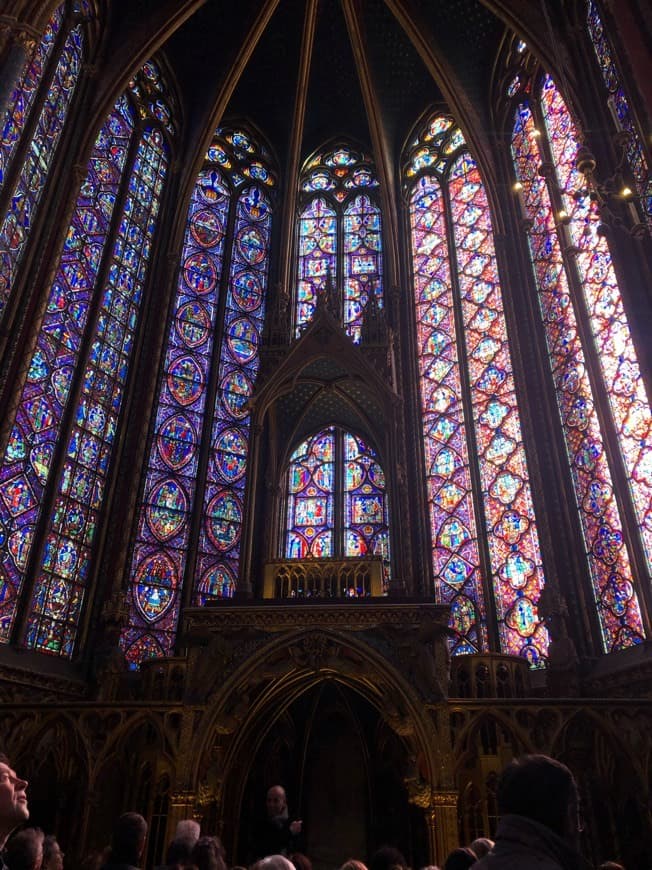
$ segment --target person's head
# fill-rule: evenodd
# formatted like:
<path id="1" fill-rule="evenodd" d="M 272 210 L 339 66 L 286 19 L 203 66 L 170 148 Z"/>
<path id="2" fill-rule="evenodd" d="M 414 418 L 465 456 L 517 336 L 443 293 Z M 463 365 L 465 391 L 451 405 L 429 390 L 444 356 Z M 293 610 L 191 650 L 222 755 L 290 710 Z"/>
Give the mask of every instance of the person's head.
<path id="1" fill-rule="evenodd" d="M 477 855 L 468 847 L 462 847 L 454 850 L 449 854 L 444 864 L 443 870 L 468 870 L 477 862 Z"/>
<path id="2" fill-rule="evenodd" d="M 196 866 L 199 870 L 227 870 L 225 860 L 225 854 L 221 842 L 218 837 L 204 836 L 197 841 L 192 850 L 191 857 L 191 863 Z"/>
<path id="3" fill-rule="evenodd" d="M 147 823 L 141 815 L 133 812 L 129 812 L 120 816 L 114 828 L 111 846 L 111 860 L 115 863 L 138 864 L 144 849 L 147 833 Z"/>
<path id="4" fill-rule="evenodd" d="M 0 753 L 0 849 L 4 846 L 8 836 L 16 827 L 29 819 L 29 813 L 26 793 L 27 781 L 18 777 L 12 768 L 8 758 Z"/>
<path id="5" fill-rule="evenodd" d="M 393 870 L 393 868 L 406 868 L 407 864 L 403 855 L 397 848 L 386 845 L 378 849 L 372 856 L 369 862 L 369 870 Z"/>
<path id="6" fill-rule="evenodd" d="M 37 828 L 27 828 L 15 834 L 8 842 L 6 848 L 7 863 L 11 870 L 41 870 L 43 859 L 43 849 L 44 835 L 43 831 Z"/>
<path id="7" fill-rule="evenodd" d="M 168 847 L 166 854 L 166 864 L 168 867 L 181 866 L 187 866 L 192 864 L 191 855 L 197 840 L 184 836 L 177 836 L 171 842 Z"/>
<path id="8" fill-rule="evenodd" d="M 287 803 L 285 789 L 279 785 L 274 785 L 267 791 L 266 802 L 267 813 L 270 818 L 278 817 L 287 813 Z"/>
<path id="9" fill-rule="evenodd" d="M 276 854 L 265 857 L 254 864 L 251 870 L 294 870 L 294 865 L 283 855 Z"/>
<path id="10" fill-rule="evenodd" d="M 302 853 L 296 852 L 288 856 L 295 869 L 296 870 L 312 870 L 312 863 L 310 859 Z"/>
<path id="11" fill-rule="evenodd" d="M 354 859 L 348 859 L 338 870 L 367 870 L 366 865 L 362 862 L 358 860 Z"/>
<path id="12" fill-rule="evenodd" d="M 175 834 L 175 839 L 184 839 L 191 840 L 193 844 L 196 843 L 200 836 L 200 825 L 195 819 L 186 819 L 178 821 Z"/>
<path id="13" fill-rule="evenodd" d="M 624 866 L 619 863 L 611 861 L 606 861 L 599 865 L 598 870 L 625 870 Z"/>
<path id="14" fill-rule="evenodd" d="M 45 836 L 43 844 L 43 859 L 42 870 L 63 870 L 63 861 L 64 855 L 56 839 L 53 835 Z"/>
<path id="15" fill-rule="evenodd" d="M 485 837 L 480 837 L 471 842 L 469 847 L 476 855 L 478 859 L 482 858 L 492 850 L 494 845 L 494 841 Z"/>
<path id="16" fill-rule="evenodd" d="M 498 811 L 501 816 L 515 814 L 529 818 L 545 826 L 564 839 L 575 844 L 581 829 L 579 822 L 579 796 L 576 782 L 570 770 L 563 763 L 544 755 L 527 755 L 514 760 L 505 768 L 498 781 L 497 792 Z"/>

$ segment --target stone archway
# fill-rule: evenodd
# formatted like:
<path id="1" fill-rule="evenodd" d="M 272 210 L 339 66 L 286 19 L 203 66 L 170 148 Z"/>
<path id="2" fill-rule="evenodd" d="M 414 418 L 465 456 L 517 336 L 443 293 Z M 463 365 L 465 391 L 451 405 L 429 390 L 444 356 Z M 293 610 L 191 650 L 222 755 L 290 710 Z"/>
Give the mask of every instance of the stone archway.
<path id="1" fill-rule="evenodd" d="M 457 842 L 456 795 L 453 785 L 445 697 L 447 663 L 445 610 L 426 602 L 391 602 L 386 599 L 381 603 L 350 605 L 331 604 L 266 606 L 242 604 L 209 612 L 194 611 L 187 615 L 198 622 L 188 626 L 188 638 L 201 637 L 201 648 L 190 652 L 189 680 L 205 680 L 219 661 L 219 677 L 214 677 L 201 721 L 192 738 L 194 750 L 185 789 L 195 794 L 208 827 L 222 831 L 227 851 L 242 860 L 240 819 L 252 792 L 251 777 L 257 775 L 256 759 L 265 743 L 283 742 L 276 730 L 302 725 L 301 763 L 310 756 L 310 740 L 319 718 L 298 710 L 328 686 L 350 705 L 349 724 L 367 717 L 367 732 L 359 744 L 371 755 L 373 747 L 368 735 L 375 729 L 393 737 L 396 747 L 395 781 L 403 791 L 405 804 L 417 807 L 426 845 L 418 850 L 420 864 L 442 859 Z M 310 776 L 292 774 L 298 788 L 310 788 Z M 351 727 L 342 725 L 340 750 L 351 736 Z M 369 792 L 370 768 L 366 771 L 364 788 Z M 337 762 L 337 747 L 330 747 L 331 757 Z M 259 789 L 274 783 L 254 784 Z"/>

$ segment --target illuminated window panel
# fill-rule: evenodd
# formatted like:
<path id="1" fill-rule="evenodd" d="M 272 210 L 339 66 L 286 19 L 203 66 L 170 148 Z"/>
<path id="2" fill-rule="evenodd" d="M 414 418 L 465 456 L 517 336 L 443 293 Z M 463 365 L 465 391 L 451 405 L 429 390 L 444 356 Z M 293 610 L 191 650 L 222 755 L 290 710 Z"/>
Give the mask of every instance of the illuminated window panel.
<path id="1" fill-rule="evenodd" d="M 572 217 L 569 226 L 571 238 L 577 252 L 575 257 L 592 330 L 595 348 L 618 437 L 649 568 L 652 569 L 652 417 L 649 406 L 607 241 L 598 231 L 601 221 L 597 204 L 587 194 L 571 196 L 568 192 L 564 197 L 565 208 Z M 561 188 L 569 192 L 583 189 L 583 178 L 575 167 L 575 158 L 578 148 L 578 137 L 567 109 L 551 78 L 547 76 L 541 94 L 543 116 Z"/>
<path id="2" fill-rule="evenodd" d="M 382 306 L 382 242 L 380 209 L 365 195 L 358 195 L 345 209 L 343 222 L 344 260 L 344 323 L 346 331 L 357 343 L 360 339 L 364 309 L 369 299 L 374 295 Z"/>
<path id="3" fill-rule="evenodd" d="M 426 478 L 430 515 L 436 599 L 451 606 L 451 627 L 456 632 L 453 653 L 473 653 L 487 648 L 487 603 L 484 599 L 482 547 L 488 555 L 492 596 L 502 652 L 525 657 L 534 668 L 545 663 L 549 638 L 536 610 L 544 579 L 516 396 L 487 196 L 476 164 L 466 150 L 464 138 L 451 117 L 437 115 L 411 144 L 404 179 L 410 195 L 410 218 Z M 462 401 L 466 383 L 470 392 L 470 408 L 466 412 Z M 473 479 L 480 479 L 480 491 L 474 491 Z"/>
<path id="4" fill-rule="evenodd" d="M 40 43 L 36 47 L 32 57 L 26 61 L 20 79 L 11 96 L 2 121 L 0 141 L 0 191 L 3 187 L 11 160 L 27 123 L 39 85 L 46 69 L 63 22 L 64 14 L 64 4 L 61 4 L 55 11 L 47 25 Z"/>
<path id="5" fill-rule="evenodd" d="M 639 604 L 631 582 L 631 565 L 623 537 L 623 528 L 586 364 L 586 349 L 582 346 L 548 189 L 538 169 L 543 161 L 538 130 L 530 107 L 524 103 L 517 111 L 512 140 L 512 151 L 517 179 L 523 184 L 523 200 L 526 216 L 533 224 L 528 236 L 553 375 L 586 548 L 596 605 L 605 651 L 621 649 L 641 641 L 643 632 Z M 599 253 L 601 245 L 585 204 L 577 203 L 582 219 L 582 230 L 588 226 L 587 241 L 581 244 L 581 256 L 586 264 L 595 255 L 606 294 L 602 297 L 617 314 L 621 299 L 613 294 L 612 267 L 608 252 Z M 553 148 L 555 156 L 561 163 L 568 181 L 569 167 L 578 146 L 568 133 L 570 121 L 566 111 L 550 91 L 549 79 L 547 99 L 558 113 L 553 135 L 564 136 Z M 622 338 L 623 319 L 614 317 L 616 336 Z M 605 346 L 607 360 L 612 349 Z M 591 251 L 590 242 L 598 244 Z"/>
<path id="6" fill-rule="evenodd" d="M 537 615 L 537 606 L 544 583 L 544 578 L 515 388 L 488 202 L 485 189 L 475 162 L 465 153 L 454 163 L 449 173 L 449 191 L 464 327 L 475 434 L 494 589 L 494 598 L 502 652 L 524 656 L 534 667 L 546 659 L 549 635 Z"/>
<path id="7" fill-rule="evenodd" d="M 450 264 L 447 244 L 444 195 L 438 179 L 425 175 L 417 181 L 410 203 L 410 214 L 417 336 L 426 478 L 429 506 L 435 592 L 438 602 L 451 606 L 451 624 L 459 638 L 452 649 L 457 653 L 476 653 L 487 644 L 486 615 L 479 564 L 480 560 L 463 409 L 461 399 L 462 390 Z"/>
<path id="8" fill-rule="evenodd" d="M 341 321 L 347 333 L 356 343 L 360 341 L 365 305 L 374 296 L 379 307 L 383 308 L 382 263 L 382 225 L 380 209 L 371 195 L 379 185 L 369 156 L 341 144 L 332 150 L 315 155 L 304 167 L 300 182 L 303 199 L 306 203 L 301 212 L 298 229 L 299 241 L 295 318 L 295 335 L 299 336 L 314 314 L 319 296 L 325 291 L 328 285 L 342 302 Z"/>
<path id="9" fill-rule="evenodd" d="M 287 559 L 324 558 L 359 558 L 371 555 L 382 556 L 386 589 L 389 583 L 390 554 L 387 500 L 385 490 L 385 477 L 374 450 L 360 438 L 350 433 L 331 427 L 306 440 L 292 454 L 287 475 L 287 507 L 284 552 Z"/>
<path id="10" fill-rule="evenodd" d="M 123 172 L 135 121 L 134 113 L 125 97 L 121 96 L 98 135 L 80 191 L 51 290 L 37 344 L 30 363 L 12 431 L 0 469 L 0 519 L 8 545 L 0 554 L 0 640 L 9 640 L 28 563 L 45 487 L 50 473 L 55 446 L 59 437 L 62 418 L 67 405 L 94 294 L 98 271 L 108 236 L 118 189 Z"/>
<path id="11" fill-rule="evenodd" d="M 219 281 L 222 269 L 230 193 L 219 171 L 209 166 L 200 173 L 192 195 L 162 377 L 159 384 L 156 421 L 149 449 L 149 457 L 131 570 L 132 583 L 129 622 L 122 639 L 129 662 L 139 662 L 143 652 L 160 656 L 170 651 L 174 642 L 180 604 L 179 594 L 185 569 L 192 506 L 194 502 L 199 453 L 219 296 Z"/>
<path id="12" fill-rule="evenodd" d="M 320 558 L 329 558 L 335 555 L 333 536 L 334 524 L 335 430 L 329 429 L 303 442 L 292 454 L 287 479 L 287 528 L 285 546 L 285 557 L 289 559 Z"/>
<path id="13" fill-rule="evenodd" d="M 610 96 L 610 106 L 616 125 L 629 134 L 629 138 L 626 144 L 627 159 L 639 193 L 645 217 L 650 228 L 652 228 L 652 181 L 641 138 L 627 97 L 622 86 L 620 77 L 613 59 L 612 52 L 597 5 L 593 0 L 589 0 L 587 8 L 587 25 L 606 88 Z"/>
<path id="14" fill-rule="evenodd" d="M 259 352 L 265 312 L 265 289 L 267 285 L 272 214 L 270 201 L 257 186 L 243 190 L 238 201 L 218 375 L 218 387 L 214 412 L 208 473 L 204 493 L 202 518 L 195 575 L 197 579 L 193 600 L 196 605 L 212 599 L 230 597 L 234 592 L 238 576 L 249 441 L 250 415 L 248 404 L 259 368 Z"/>
<path id="15" fill-rule="evenodd" d="M 302 213 L 299 226 L 299 244 L 296 325 L 296 334 L 299 335 L 302 329 L 313 317 L 319 295 L 325 288 L 329 275 L 335 281 L 337 246 L 337 220 L 335 210 L 329 207 L 324 199 L 318 198 L 313 200 Z"/>
<path id="16" fill-rule="evenodd" d="M 174 299 L 141 496 L 129 576 L 129 618 L 120 640 L 129 667 L 136 670 L 144 659 L 172 654 L 184 595 L 184 582 L 192 583 L 189 598 L 194 605 L 232 596 L 237 585 L 249 440 L 249 403 L 259 366 L 258 354 L 264 318 L 272 212 L 270 195 L 278 181 L 268 165 L 270 153 L 241 128 L 219 128 L 208 149 L 192 195 L 176 295 Z M 208 454 L 208 468 L 203 471 L 202 455 Z M 189 565 L 188 552 L 196 556 Z"/>
<path id="17" fill-rule="evenodd" d="M 160 129 L 148 128 L 139 143 L 130 177 L 89 356 L 87 360 L 73 426 L 57 490 L 54 510 L 49 523 L 26 635 L 27 646 L 46 652 L 72 657 L 86 589 L 92 547 L 97 529 L 124 392 L 152 244 L 168 162 L 168 149 Z"/>
<path id="18" fill-rule="evenodd" d="M 0 314 L 5 306 L 14 283 L 15 273 L 25 248 L 56 148 L 58 143 L 77 82 L 82 61 L 83 45 L 81 26 L 77 26 L 69 34 L 59 57 L 54 76 L 47 95 L 44 100 L 33 137 L 11 197 L 9 208 L 0 227 L 0 263 L 2 267 L 2 276 L 0 280 Z"/>

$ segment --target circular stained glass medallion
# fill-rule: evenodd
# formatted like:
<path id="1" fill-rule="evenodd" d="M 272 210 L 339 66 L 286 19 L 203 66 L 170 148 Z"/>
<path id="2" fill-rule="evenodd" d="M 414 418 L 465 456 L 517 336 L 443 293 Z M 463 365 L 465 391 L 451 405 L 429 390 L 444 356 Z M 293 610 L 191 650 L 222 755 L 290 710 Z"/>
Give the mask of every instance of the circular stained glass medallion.
<path id="1" fill-rule="evenodd" d="M 196 445 L 196 434 L 191 422 L 182 414 L 176 414 L 166 420 L 160 430 L 157 440 L 158 451 L 165 464 L 174 471 L 181 469 L 188 463 L 194 454 Z"/>
<path id="2" fill-rule="evenodd" d="M 231 352 L 237 361 L 242 364 L 250 361 L 256 355 L 259 337 L 258 332 L 252 322 L 246 318 L 240 318 L 232 322 L 228 330 L 227 343 Z"/>
<path id="3" fill-rule="evenodd" d="M 214 457 L 217 468 L 223 478 L 231 483 L 239 479 L 244 473 L 246 469 L 247 453 L 247 439 L 237 428 L 229 428 L 222 432 L 216 443 Z"/>
<path id="4" fill-rule="evenodd" d="M 186 521 L 187 500 L 185 493 L 176 481 L 169 479 L 156 486 L 150 494 L 146 511 L 147 522 L 154 535 L 161 541 L 170 540 L 182 527 Z"/>
<path id="5" fill-rule="evenodd" d="M 257 275 L 250 271 L 241 271 L 235 277 L 232 286 L 232 291 L 235 302 L 241 309 L 247 312 L 253 311 L 260 306 L 262 299 L 262 287 L 261 282 Z"/>
<path id="6" fill-rule="evenodd" d="M 189 356 L 183 356 L 178 358 L 171 364 L 167 378 L 168 387 L 174 399 L 182 405 L 186 406 L 194 402 L 201 394 L 203 387 L 203 375 L 194 359 Z"/>
<path id="7" fill-rule="evenodd" d="M 187 347 L 194 348 L 199 346 L 205 342 L 210 334 L 211 324 L 210 314 L 205 306 L 200 301 L 192 301 L 186 303 L 179 308 L 175 322 L 175 326 L 178 336 Z"/>
<path id="8" fill-rule="evenodd" d="M 217 269 L 213 259 L 207 252 L 201 251 L 193 254 L 186 259 L 183 269 L 185 281 L 190 288 L 199 294 L 205 294 L 211 291 L 215 286 L 217 279 Z"/>
<path id="9" fill-rule="evenodd" d="M 252 385 L 249 379 L 240 371 L 234 370 L 224 378 L 221 385 L 223 405 L 229 414 L 236 419 L 241 419 L 247 416 L 249 412 L 247 404 L 252 391 Z"/>
<path id="10" fill-rule="evenodd" d="M 214 210 L 208 209 L 198 211 L 192 216 L 190 228 L 191 233 L 195 241 L 201 246 L 206 248 L 215 246 L 223 235 L 223 228 L 219 218 Z"/>
<path id="11" fill-rule="evenodd" d="M 152 622 L 161 618 L 172 604 L 178 583 L 177 568 L 169 557 L 163 553 L 156 553 L 143 561 L 137 570 L 134 595 L 138 610 L 145 620 Z"/>
<path id="12" fill-rule="evenodd" d="M 239 539 L 241 530 L 242 512 L 240 500 L 230 492 L 221 492 L 209 504 L 207 512 L 206 526 L 209 537 L 215 547 L 222 552 L 229 550 Z"/>
<path id="13" fill-rule="evenodd" d="M 243 228 L 237 235 L 236 240 L 238 249 L 243 259 L 250 264 L 254 265 L 259 263 L 264 259 L 266 252 L 266 245 L 267 241 L 266 236 L 258 227 L 252 226 Z"/>

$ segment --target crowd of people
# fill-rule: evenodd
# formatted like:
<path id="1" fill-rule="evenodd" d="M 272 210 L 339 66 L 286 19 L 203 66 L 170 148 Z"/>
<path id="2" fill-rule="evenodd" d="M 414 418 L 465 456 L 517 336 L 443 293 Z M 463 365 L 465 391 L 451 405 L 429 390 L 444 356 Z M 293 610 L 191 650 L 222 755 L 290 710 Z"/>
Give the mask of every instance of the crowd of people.
<path id="1" fill-rule="evenodd" d="M 591 870 L 591 866 L 580 854 L 580 837 L 583 827 L 577 785 L 570 770 L 560 762 L 543 755 L 528 755 L 511 762 L 502 773 L 498 783 L 497 798 L 500 817 L 494 840 L 483 837 L 453 850 L 440 868 L 431 865 L 423 870 Z M 64 855 L 55 838 L 34 827 L 24 827 L 28 819 L 27 782 L 16 774 L 6 756 L 0 754 L 0 870 L 64 870 Z M 303 850 L 303 821 L 290 818 L 285 791 L 281 785 L 275 785 L 267 791 L 266 815 L 252 836 L 250 870 L 312 870 L 312 863 Z M 174 838 L 168 847 L 164 866 L 158 870 L 228 870 L 225 852 L 218 837 L 202 836 L 199 823 L 190 819 L 179 822 Z M 115 826 L 110 846 L 103 852 L 89 857 L 83 870 L 138 870 L 142 863 L 147 835 L 147 823 L 141 815 L 130 812 L 121 815 Z M 348 859 L 338 870 L 409 870 L 406 860 L 397 848 L 387 845 L 377 850 L 366 863 L 357 859 Z M 622 864 L 610 861 L 600 865 L 598 870 L 625 870 Z M 237 865 L 230 870 L 248 870 Z"/>

